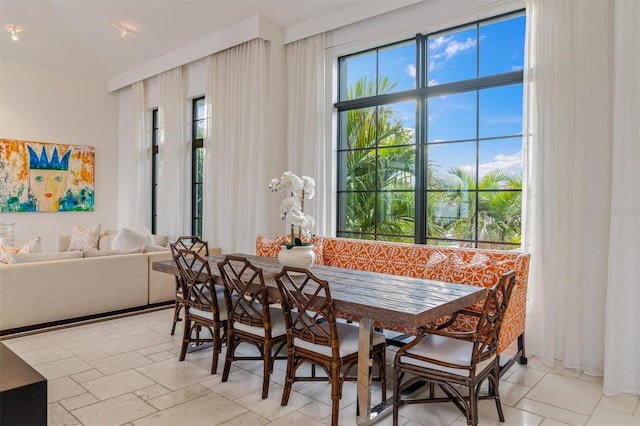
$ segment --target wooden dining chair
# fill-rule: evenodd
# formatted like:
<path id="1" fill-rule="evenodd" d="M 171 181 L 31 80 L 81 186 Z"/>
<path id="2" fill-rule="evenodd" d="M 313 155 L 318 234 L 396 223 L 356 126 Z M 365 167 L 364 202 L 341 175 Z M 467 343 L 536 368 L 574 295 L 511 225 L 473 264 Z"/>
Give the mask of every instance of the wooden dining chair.
<path id="1" fill-rule="evenodd" d="M 180 362 L 185 359 L 189 344 L 200 345 L 206 343 L 211 343 L 213 348 L 213 356 L 211 370 L 211 374 L 215 374 L 217 370 L 218 357 L 222 346 L 222 333 L 226 330 L 227 320 L 227 311 L 224 296 L 224 286 L 214 285 L 214 279 L 208 261 L 195 251 L 183 249 L 177 249 L 174 258 L 180 273 L 180 280 L 184 297 L 184 322 L 182 343 L 179 358 Z M 208 330 L 207 334 L 203 333 L 203 329 Z"/>
<path id="2" fill-rule="evenodd" d="M 263 360 L 263 376 L 262 399 L 266 399 L 268 395 L 270 377 L 273 371 L 273 364 L 277 355 L 286 345 L 286 330 L 283 313 L 281 309 L 269 305 L 262 269 L 255 266 L 245 257 L 228 255 L 218 265 L 225 287 L 225 298 L 227 310 L 227 324 L 226 337 L 227 347 L 222 382 L 227 382 L 232 362 L 242 360 Z M 260 356 L 238 355 L 236 351 L 241 343 L 253 344 L 260 351 Z"/>
<path id="3" fill-rule="evenodd" d="M 209 256 L 208 241 L 202 241 L 199 237 L 191 235 L 192 236 L 181 236 L 174 242 L 169 245 L 174 256 L 177 252 L 177 250 L 192 250 L 202 256 Z M 180 276 L 176 276 L 176 289 L 174 311 L 172 326 L 171 331 L 171 335 L 174 335 L 177 322 L 181 321 L 179 314 L 184 307 L 184 296 L 182 290 L 182 286 L 180 282 Z"/>
<path id="4" fill-rule="evenodd" d="M 285 266 L 275 277 L 281 296 L 281 300 L 287 331 L 287 361 L 286 376 L 281 405 L 287 405 L 293 383 L 300 381 L 329 381 L 331 385 L 332 411 L 332 425 L 338 425 L 339 405 L 342 393 L 342 389 L 344 381 L 357 381 L 357 376 L 349 375 L 357 365 L 359 327 L 336 321 L 336 313 L 328 282 L 317 277 L 309 270 Z M 382 333 L 374 332 L 373 341 L 372 357 L 379 374 L 372 379 L 381 383 L 382 402 L 386 400 L 386 349 L 385 338 Z M 306 363 L 320 366 L 326 373 L 327 377 L 301 377 L 296 374 L 299 367 Z"/>
<path id="5" fill-rule="evenodd" d="M 464 309 L 454 313 L 451 319 L 445 324 L 422 327 L 414 340 L 399 349 L 395 356 L 393 396 L 393 424 L 398 425 L 399 408 L 405 404 L 429 403 L 448 401 L 453 402 L 465 415 L 469 425 L 477 425 L 478 421 L 477 404 L 479 399 L 495 399 L 500 422 L 505 422 L 499 394 L 499 382 L 500 368 L 499 357 L 497 353 L 499 337 L 504 315 L 516 282 L 515 272 L 511 271 L 503 275 L 495 285 L 488 289 L 487 296 L 480 312 L 470 309 Z M 458 315 L 467 315 L 479 318 L 475 330 L 465 332 L 448 330 L 447 326 L 455 321 Z M 429 387 L 426 397 L 408 397 L 403 400 L 403 391 L 420 382 L 427 383 Z M 488 393 L 480 396 L 480 388 L 484 380 L 488 380 Z M 443 397 L 435 397 L 435 384 L 447 395 Z"/>

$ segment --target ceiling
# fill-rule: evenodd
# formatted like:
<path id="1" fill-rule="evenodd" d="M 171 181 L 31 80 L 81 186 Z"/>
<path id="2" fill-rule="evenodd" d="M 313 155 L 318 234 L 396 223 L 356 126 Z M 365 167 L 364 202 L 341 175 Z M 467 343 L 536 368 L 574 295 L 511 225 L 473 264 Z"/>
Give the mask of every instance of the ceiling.
<path id="1" fill-rule="evenodd" d="M 164 0 L 0 0 L 0 21 L 2 33 L 0 39 L 0 59 L 105 79 L 127 70 L 259 14 L 283 30 L 313 23 L 316 28 L 319 19 L 344 25 L 341 15 L 369 17 L 373 15 L 372 10 L 383 12 L 405 6 L 417 0 Z M 10 23 L 22 28 L 17 42 L 11 40 L 6 28 Z M 121 37 L 122 28 L 127 30 L 129 36 Z"/>

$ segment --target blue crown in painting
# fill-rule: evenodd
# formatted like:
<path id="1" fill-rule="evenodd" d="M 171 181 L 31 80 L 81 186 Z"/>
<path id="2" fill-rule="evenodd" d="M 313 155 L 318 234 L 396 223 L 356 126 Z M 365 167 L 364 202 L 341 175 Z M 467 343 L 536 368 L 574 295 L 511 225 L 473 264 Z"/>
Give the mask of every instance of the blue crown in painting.
<path id="1" fill-rule="evenodd" d="M 28 145 L 30 157 L 30 169 L 35 169 L 67 170 L 71 150 L 68 150 L 61 159 L 59 159 L 57 147 L 54 147 L 50 160 L 47 157 L 45 147 L 42 147 L 40 158 L 32 147 Z"/>

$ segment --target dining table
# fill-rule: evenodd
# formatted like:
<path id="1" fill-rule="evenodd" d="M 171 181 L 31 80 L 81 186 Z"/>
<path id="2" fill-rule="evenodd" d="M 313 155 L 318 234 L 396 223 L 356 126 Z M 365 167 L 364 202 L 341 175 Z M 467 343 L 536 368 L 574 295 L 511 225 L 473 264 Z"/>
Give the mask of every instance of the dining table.
<path id="1" fill-rule="evenodd" d="M 357 318 L 359 330 L 357 381 L 357 425 L 373 424 L 392 411 L 392 398 L 373 407 L 371 401 L 371 382 L 373 361 L 371 355 L 375 321 L 417 328 L 429 324 L 442 317 L 481 301 L 486 297 L 487 288 L 470 285 L 453 283 L 360 270 L 320 265 L 313 265 L 309 270 L 318 277 L 328 282 L 336 312 L 348 318 Z M 276 303 L 281 299 L 274 276 L 282 270 L 282 265 L 274 258 L 261 257 L 250 254 L 234 253 L 235 256 L 243 256 L 256 266 L 262 269 L 269 299 Z M 152 265 L 153 270 L 179 275 L 178 268 L 173 260 L 155 261 Z M 206 257 L 211 267 L 211 272 L 222 285 L 217 263 L 224 259 L 224 255 Z"/>

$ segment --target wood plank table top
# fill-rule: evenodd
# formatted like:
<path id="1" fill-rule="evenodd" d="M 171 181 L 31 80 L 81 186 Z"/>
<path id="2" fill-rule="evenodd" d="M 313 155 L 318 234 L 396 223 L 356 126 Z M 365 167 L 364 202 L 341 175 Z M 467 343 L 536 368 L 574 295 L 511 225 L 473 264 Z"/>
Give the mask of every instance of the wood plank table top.
<path id="1" fill-rule="evenodd" d="M 378 320 L 416 327 L 428 324 L 436 319 L 483 300 L 486 296 L 486 288 L 437 281 L 320 265 L 313 265 L 310 270 L 321 279 L 328 281 L 337 312 L 353 316 L 364 316 Z M 246 257 L 255 265 L 262 268 L 266 284 L 269 289 L 269 296 L 278 301 L 279 296 L 273 275 L 280 272 L 282 267 L 276 259 L 244 254 L 237 254 Z M 159 271 L 178 275 L 178 270 L 173 260 L 154 262 L 153 269 Z M 225 256 L 209 256 L 212 274 L 219 276 L 217 265 Z"/>

